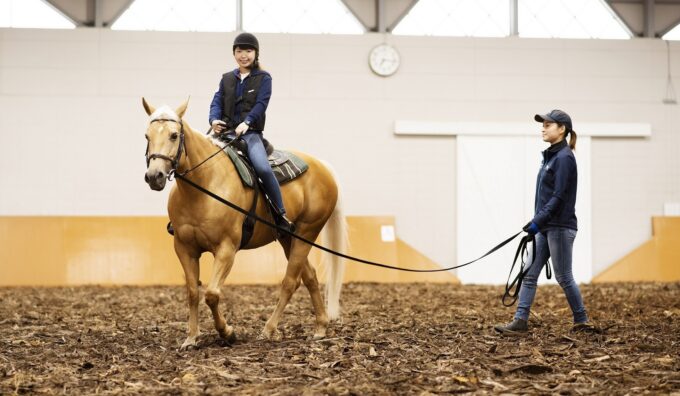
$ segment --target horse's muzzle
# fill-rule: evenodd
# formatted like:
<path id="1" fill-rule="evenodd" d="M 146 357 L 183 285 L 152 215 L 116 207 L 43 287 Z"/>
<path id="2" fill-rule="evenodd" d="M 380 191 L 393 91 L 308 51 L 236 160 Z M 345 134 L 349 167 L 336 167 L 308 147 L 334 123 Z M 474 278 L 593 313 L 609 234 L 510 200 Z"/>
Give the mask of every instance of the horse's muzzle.
<path id="1" fill-rule="evenodd" d="M 144 178 L 145 182 L 149 185 L 152 190 L 158 191 L 163 190 L 166 183 L 166 179 L 167 175 L 161 171 L 147 171 Z"/>

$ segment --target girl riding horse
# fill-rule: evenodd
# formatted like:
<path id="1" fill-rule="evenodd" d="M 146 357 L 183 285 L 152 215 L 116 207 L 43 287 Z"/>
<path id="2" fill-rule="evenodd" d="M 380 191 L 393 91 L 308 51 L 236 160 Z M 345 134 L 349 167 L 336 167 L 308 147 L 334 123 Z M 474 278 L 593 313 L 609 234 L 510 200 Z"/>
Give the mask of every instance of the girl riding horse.
<path id="1" fill-rule="evenodd" d="M 216 329 L 220 336 L 228 340 L 234 340 L 234 330 L 226 322 L 218 307 L 222 298 L 220 288 L 231 269 L 242 238 L 242 226 L 245 216 L 194 188 L 182 180 L 178 180 L 169 195 L 168 213 L 174 228 L 174 248 L 184 270 L 189 306 L 188 336 L 180 348 L 196 347 L 198 334 L 199 258 L 204 251 L 214 255 L 213 273 L 205 291 L 205 301 L 212 313 Z M 187 101 L 174 111 L 166 106 L 157 109 L 142 100 L 150 120 L 146 133 L 147 142 L 147 170 L 145 179 L 152 190 L 162 190 L 165 186 L 168 175 L 174 172 L 181 174 L 193 168 L 184 177 L 242 208 L 250 206 L 255 194 L 254 190 L 245 188 L 234 165 L 226 154 L 218 155 L 201 164 L 219 148 L 203 134 L 195 131 L 182 119 L 187 107 Z M 296 152 L 309 166 L 307 171 L 281 188 L 282 195 L 288 204 L 287 213 L 297 225 L 296 234 L 309 240 L 315 240 L 323 230 L 322 242 L 333 250 L 344 252 L 346 244 L 346 225 L 339 198 L 338 186 L 329 165 L 311 156 Z M 262 334 L 267 339 L 280 337 L 277 327 L 284 310 L 292 295 L 302 282 L 308 288 L 316 317 L 314 338 L 325 338 L 329 320 L 339 318 L 339 300 L 344 267 L 340 257 L 332 255 L 327 272 L 325 308 L 315 270 L 307 258 L 312 246 L 286 235 L 278 240 L 288 260 L 285 276 L 282 282 L 278 304 L 264 327 Z M 267 225 L 256 223 L 252 237 L 242 249 L 253 249 L 274 241 L 276 235 Z M 263 199 L 259 199 L 256 206 L 256 215 L 266 219 L 269 212 Z"/>

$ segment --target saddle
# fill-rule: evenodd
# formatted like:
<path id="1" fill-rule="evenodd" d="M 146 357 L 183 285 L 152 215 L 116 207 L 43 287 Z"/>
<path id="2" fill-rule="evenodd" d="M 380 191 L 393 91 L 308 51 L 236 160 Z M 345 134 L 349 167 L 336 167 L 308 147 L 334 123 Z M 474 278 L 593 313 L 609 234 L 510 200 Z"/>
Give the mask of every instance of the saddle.
<path id="1" fill-rule="evenodd" d="M 249 213 L 254 216 L 260 191 L 264 192 L 262 181 L 258 178 L 250 161 L 245 153 L 247 152 L 247 143 L 241 139 L 233 141 L 223 137 L 225 134 L 217 139 L 223 142 L 230 143 L 224 150 L 231 160 L 237 170 L 242 182 L 245 187 L 254 189 L 255 192 Z M 274 174 L 280 184 L 284 184 L 291 181 L 303 174 L 309 167 L 307 163 L 299 157 L 291 152 L 279 150 L 275 150 L 269 141 L 263 138 L 263 142 L 268 155 L 268 160 Z M 254 232 L 255 220 L 253 216 L 247 216 L 242 227 L 242 238 L 240 246 L 242 248 L 247 245 Z M 265 192 L 264 196 L 273 218 L 277 217 L 279 211 Z"/>
<path id="2" fill-rule="evenodd" d="M 284 184 L 296 178 L 302 174 L 308 169 L 308 165 L 301 158 L 290 152 L 278 150 L 273 150 L 269 155 L 268 160 L 273 172 L 276 177 L 279 184 Z M 224 150 L 234 164 L 244 185 L 250 188 L 256 188 L 257 177 L 249 160 L 243 151 L 234 149 L 230 146 Z"/>
<path id="3" fill-rule="evenodd" d="M 263 143 L 268 156 L 269 163 L 275 176 L 280 184 L 284 184 L 296 178 L 305 172 L 308 168 L 308 164 L 303 160 L 294 154 L 290 152 L 279 150 L 275 150 L 273 145 L 268 140 L 263 138 Z M 233 136 L 224 133 L 219 135 L 213 135 L 213 139 L 224 144 L 228 144 L 224 150 L 232 161 L 238 172 L 244 186 L 251 188 L 256 188 L 257 177 L 247 156 L 247 143 L 241 139 L 234 139 Z"/>

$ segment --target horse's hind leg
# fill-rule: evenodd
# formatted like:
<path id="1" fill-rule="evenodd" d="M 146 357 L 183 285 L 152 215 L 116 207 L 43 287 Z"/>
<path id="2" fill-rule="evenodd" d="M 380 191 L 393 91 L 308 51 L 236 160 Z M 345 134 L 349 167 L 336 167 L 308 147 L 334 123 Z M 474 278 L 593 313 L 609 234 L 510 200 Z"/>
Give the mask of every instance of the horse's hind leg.
<path id="1" fill-rule="evenodd" d="M 273 313 L 265 325 L 262 335 L 267 339 L 278 338 L 279 336 L 277 330 L 278 324 L 285 308 L 293 294 L 296 291 L 300 284 L 301 273 L 306 262 L 310 247 L 302 242 L 295 240 L 291 244 L 289 249 L 285 241 L 283 244 L 289 260 L 284 278 L 281 285 L 279 300 Z"/>
<path id="2" fill-rule="evenodd" d="M 315 269 L 310 264 L 308 259 L 305 259 L 305 264 L 302 270 L 302 279 L 309 292 L 316 317 L 316 326 L 314 334 L 314 339 L 320 339 L 325 338 L 329 322 L 327 313 L 322 299 L 318 281 L 317 278 Z"/>
<path id="3" fill-rule="evenodd" d="M 198 322 L 198 311 L 199 293 L 198 289 L 199 275 L 199 258 L 190 254 L 187 248 L 176 241 L 175 246 L 176 252 L 184 270 L 188 301 L 189 312 L 188 331 L 188 336 L 179 349 L 184 350 L 190 347 L 195 347 L 197 343 L 197 338 L 199 333 Z"/>
<path id="4" fill-rule="evenodd" d="M 235 342 L 235 334 L 232 326 L 228 326 L 224 317 L 219 310 L 219 305 L 221 294 L 220 289 L 225 279 L 232 268 L 235 254 L 235 249 L 231 246 L 223 246 L 216 252 L 215 257 L 212 276 L 205 292 L 205 300 L 211 311 L 215 323 L 215 327 L 221 338 L 231 342 Z"/>

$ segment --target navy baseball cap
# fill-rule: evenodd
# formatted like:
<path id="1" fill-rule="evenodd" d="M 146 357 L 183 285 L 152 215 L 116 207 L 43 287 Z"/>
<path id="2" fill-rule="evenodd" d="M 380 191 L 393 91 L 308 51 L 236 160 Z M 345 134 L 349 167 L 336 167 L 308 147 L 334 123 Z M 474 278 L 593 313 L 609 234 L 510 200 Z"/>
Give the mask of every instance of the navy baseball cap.
<path id="1" fill-rule="evenodd" d="M 564 125 L 568 131 L 572 131 L 572 124 L 571 117 L 565 112 L 561 110 L 555 109 L 546 114 L 542 115 L 537 113 L 534 118 L 536 122 L 543 122 L 545 121 L 558 123 Z"/>

